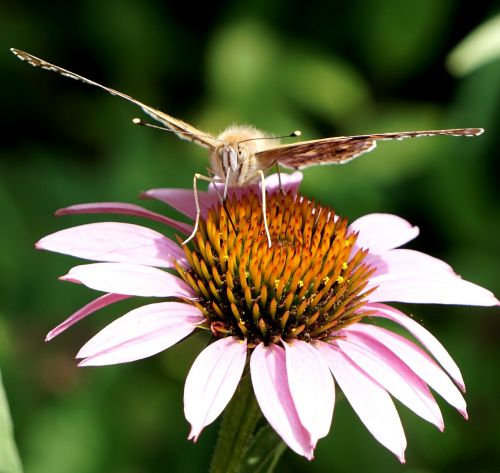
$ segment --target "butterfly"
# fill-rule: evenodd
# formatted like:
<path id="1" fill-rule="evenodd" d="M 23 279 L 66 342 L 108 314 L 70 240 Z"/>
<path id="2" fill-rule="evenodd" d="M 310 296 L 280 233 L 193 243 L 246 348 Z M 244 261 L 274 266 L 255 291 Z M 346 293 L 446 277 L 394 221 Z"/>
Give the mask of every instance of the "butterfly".
<path id="1" fill-rule="evenodd" d="M 184 244 L 191 240 L 196 233 L 201 214 L 197 190 L 197 181 L 202 180 L 224 184 L 222 200 L 223 204 L 227 196 L 228 188 L 245 186 L 261 182 L 263 219 L 269 246 L 272 245 L 266 218 L 266 204 L 264 180 L 264 172 L 274 165 L 295 169 L 301 169 L 317 165 L 345 163 L 363 154 L 373 150 L 379 140 L 401 140 L 406 138 L 443 135 L 456 136 L 477 136 L 483 133 L 483 128 L 464 128 L 437 130 L 413 131 L 333 137 L 285 144 L 280 144 L 278 137 L 270 136 L 250 126 L 230 126 L 216 137 L 201 131 L 189 124 L 141 102 L 126 94 L 105 86 L 18 49 L 11 48 L 12 53 L 22 60 L 35 67 L 39 67 L 100 88 L 111 94 L 122 98 L 140 107 L 142 111 L 160 123 L 163 127 L 156 127 L 174 132 L 179 138 L 193 142 L 208 149 L 212 176 L 196 174 L 193 179 L 193 187 L 196 210 L 195 226 L 191 235 L 185 240 Z M 139 119 L 134 117 L 135 124 L 155 127 Z M 300 137 L 300 131 L 295 131 L 287 137 Z"/>

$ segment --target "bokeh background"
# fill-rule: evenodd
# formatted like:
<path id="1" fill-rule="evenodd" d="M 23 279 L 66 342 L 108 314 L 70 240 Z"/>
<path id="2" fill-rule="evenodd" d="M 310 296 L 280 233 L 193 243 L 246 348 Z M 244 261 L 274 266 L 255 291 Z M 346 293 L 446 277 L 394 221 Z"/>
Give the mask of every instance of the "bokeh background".
<path id="1" fill-rule="evenodd" d="M 138 202 L 138 192 L 155 187 L 189 187 L 194 172 L 204 172 L 208 162 L 204 150 L 168 134 L 133 126 L 130 119 L 141 114 L 133 106 L 98 90 L 21 63 L 8 52 L 9 47 L 20 48 L 123 91 L 214 134 L 233 122 L 250 123 L 277 135 L 299 128 L 306 139 L 346 134 L 455 127 L 484 127 L 488 132 L 475 139 L 439 137 L 380 144 L 376 151 L 347 165 L 306 170 L 302 191 L 352 219 L 370 212 L 393 212 L 420 226 L 421 236 L 409 246 L 447 260 L 466 278 L 500 293 L 499 269 L 500 209 L 499 189 L 500 60 L 484 56 L 493 39 L 485 31 L 475 42 L 455 50 L 464 37 L 500 12 L 499 2 L 352 0 L 348 2 L 244 1 L 202 3 L 124 0 L 62 2 L 6 1 L 0 7 L 2 138 L 0 158 L 0 365 L 15 427 L 15 436 L 27 473 L 141 473 L 167 471 L 206 471 L 217 432 L 217 423 L 207 428 L 196 446 L 186 440 L 189 427 L 182 414 L 183 381 L 204 339 L 195 338 L 155 357 L 132 364 L 92 369 L 78 369 L 73 358 L 81 345 L 107 323 L 134 306 L 122 303 L 97 313 L 48 344 L 43 342 L 46 332 L 93 297 L 92 291 L 56 280 L 78 261 L 69 257 L 36 252 L 32 244 L 42 236 L 68 226 L 101 220 L 94 216 L 54 218 L 53 211 L 69 204 L 96 201 Z M 468 389 L 469 422 L 440 400 L 447 428 L 442 434 L 398 404 L 408 438 L 407 465 L 403 466 L 371 437 L 345 401 L 338 401 L 330 436 L 320 441 L 313 463 L 287 451 L 279 471 L 484 472 L 500 471 L 500 421 L 499 402 L 500 321 L 498 308 L 408 306 L 403 307 L 441 339 L 462 368 Z M 168 211 L 158 203 L 146 202 L 150 210 Z"/>

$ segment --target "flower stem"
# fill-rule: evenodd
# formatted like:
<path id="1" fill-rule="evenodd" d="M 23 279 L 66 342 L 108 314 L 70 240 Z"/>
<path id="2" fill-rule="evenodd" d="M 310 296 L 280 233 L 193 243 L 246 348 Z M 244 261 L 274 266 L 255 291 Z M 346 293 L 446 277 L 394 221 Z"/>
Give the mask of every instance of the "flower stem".
<path id="1" fill-rule="evenodd" d="M 234 473 L 239 472 L 242 468 L 246 453 L 251 442 L 254 432 L 257 423 L 261 417 L 261 412 L 254 395 L 251 383 L 250 376 L 243 377 L 233 398 L 225 410 L 209 472 L 212 473 Z"/>

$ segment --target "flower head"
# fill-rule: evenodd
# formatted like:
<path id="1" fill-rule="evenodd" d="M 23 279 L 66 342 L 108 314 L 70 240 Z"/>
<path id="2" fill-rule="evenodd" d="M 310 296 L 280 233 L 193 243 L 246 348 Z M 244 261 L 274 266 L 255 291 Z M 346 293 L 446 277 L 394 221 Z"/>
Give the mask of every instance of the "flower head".
<path id="1" fill-rule="evenodd" d="M 48 334 L 48 340 L 97 309 L 131 296 L 167 297 L 167 301 L 144 305 L 118 318 L 85 344 L 77 355 L 82 366 L 121 363 L 148 357 L 168 348 L 197 330 L 205 330 L 212 341 L 197 357 L 187 377 L 184 396 L 185 415 L 191 425 L 190 438 L 196 440 L 205 426 L 216 420 L 232 397 L 248 362 L 255 396 L 266 419 L 291 449 L 311 460 L 317 441 L 329 433 L 334 407 L 336 382 L 363 423 L 378 441 L 404 461 L 405 437 L 391 394 L 421 417 L 443 430 L 444 425 L 440 410 L 428 387 L 432 388 L 466 417 L 466 404 L 460 392 L 465 387 L 459 369 L 442 345 L 424 328 L 403 313 L 383 303 L 389 301 L 489 305 L 499 304 L 490 292 L 458 277 L 446 263 L 417 251 L 397 248 L 416 237 L 419 230 L 397 216 L 382 214 L 367 215 L 350 224 L 334 212 L 295 194 L 302 176 L 297 172 L 285 178 L 284 187 L 289 193 L 279 192 L 275 175 L 267 179 L 267 217 L 272 244 L 269 248 L 263 222 L 258 188 L 232 190 L 224 206 L 218 205 L 216 193 L 202 194 L 203 218 L 193 243 L 182 247 L 159 233 L 140 226 L 123 223 L 95 223 L 67 229 L 41 239 L 36 246 L 100 262 L 75 267 L 61 279 L 82 284 L 106 293 L 84 307 Z M 191 227 L 130 204 L 84 204 L 63 209 L 60 214 L 106 212 L 130 214 L 158 220 L 187 235 Z M 144 194 L 169 204 L 193 218 L 194 214 L 193 196 L 188 190 L 156 189 Z M 401 325 L 419 341 L 419 345 L 375 323 L 381 317 Z"/>

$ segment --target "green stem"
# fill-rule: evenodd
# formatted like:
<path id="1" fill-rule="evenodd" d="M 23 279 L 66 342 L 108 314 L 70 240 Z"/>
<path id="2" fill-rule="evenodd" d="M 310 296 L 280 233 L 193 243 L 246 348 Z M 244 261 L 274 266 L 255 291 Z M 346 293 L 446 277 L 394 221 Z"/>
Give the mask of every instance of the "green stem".
<path id="1" fill-rule="evenodd" d="M 241 381 L 233 398 L 225 410 L 210 468 L 210 473 L 236 473 L 240 471 L 245 458 L 245 455 L 249 446 L 257 423 L 261 416 L 261 412 L 254 395 L 249 375 L 246 375 Z"/>

